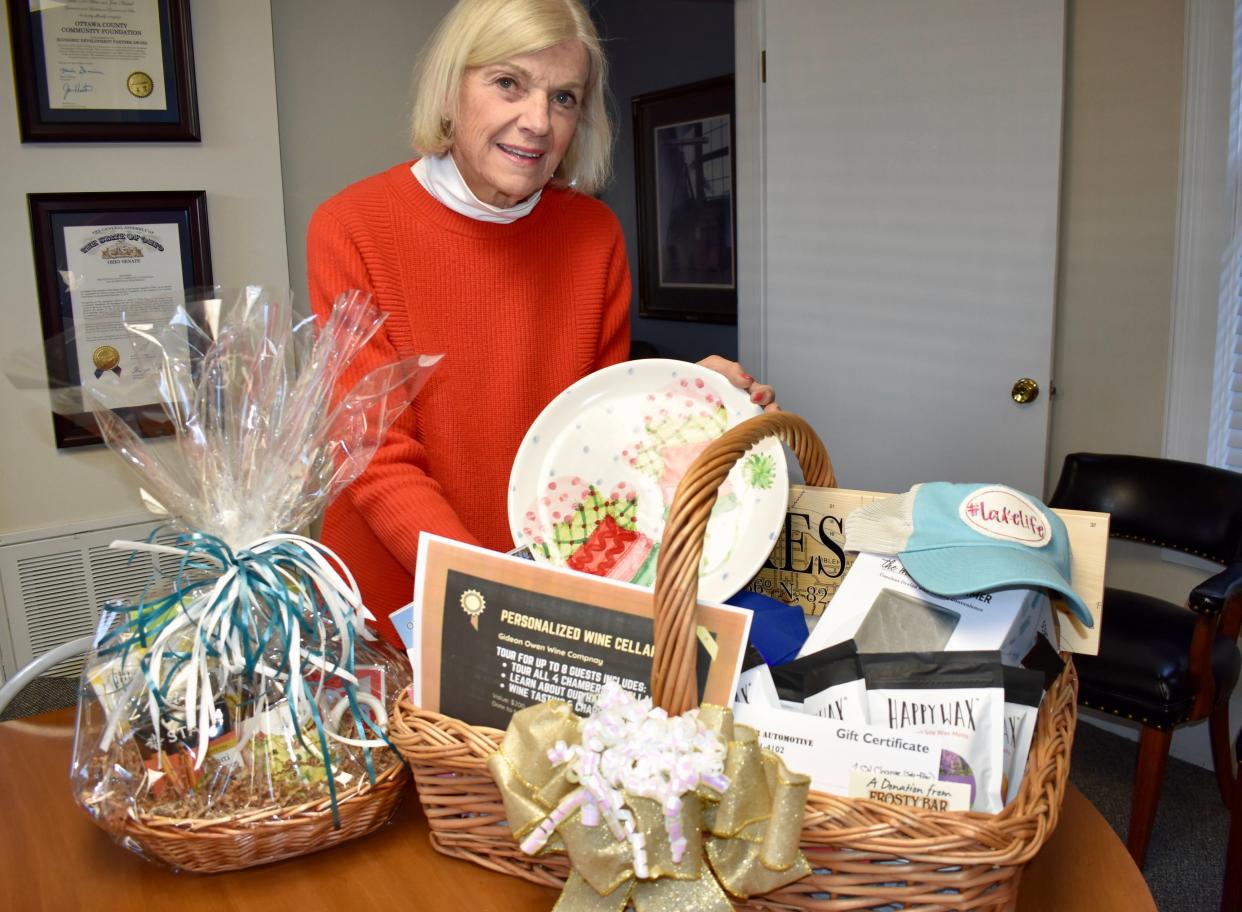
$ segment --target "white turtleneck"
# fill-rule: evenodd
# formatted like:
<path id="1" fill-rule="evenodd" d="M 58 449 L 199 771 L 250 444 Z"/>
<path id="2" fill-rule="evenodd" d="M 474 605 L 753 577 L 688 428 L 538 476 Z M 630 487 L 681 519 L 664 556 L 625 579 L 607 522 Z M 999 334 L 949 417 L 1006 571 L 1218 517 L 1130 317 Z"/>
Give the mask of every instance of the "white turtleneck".
<path id="1" fill-rule="evenodd" d="M 431 196 L 455 212 L 476 220 L 504 224 L 510 223 L 529 214 L 540 198 L 542 190 L 537 191 L 524 201 L 510 208 L 501 208 L 489 205 L 478 199 L 465 182 L 451 154 L 440 156 L 425 155 L 417 160 L 412 167 L 412 173 Z"/>

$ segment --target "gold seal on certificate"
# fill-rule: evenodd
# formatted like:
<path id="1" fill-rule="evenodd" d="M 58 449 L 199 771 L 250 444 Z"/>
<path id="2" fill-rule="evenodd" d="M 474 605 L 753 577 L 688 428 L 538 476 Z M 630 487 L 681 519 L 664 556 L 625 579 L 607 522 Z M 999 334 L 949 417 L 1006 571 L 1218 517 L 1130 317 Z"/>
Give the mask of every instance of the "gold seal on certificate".
<path id="1" fill-rule="evenodd" d="M 135 71 L 128 76 L 126 84 L 129 91 L 132 95 L 138 98 L 145 98 L 152 94 L 154 87 L 153 79 L 146 73 L 141 71 Z"/>
<path id="2" fill-rule="evenodd" d="M 470 589 L 462 593 L 460 600 L 461 607 L 470 619 L 473 629 L 478 630 L 479 618 L 486 606 L 485 598 L 478 590 Z"/>
<path id="3" fill-rule="evenodd" d="M 112 371 L 120 375 L 120 355 L 116 348 L 110 345 L 101 345 L 95 349 L 92 355 L 92 361 L 95 367 L 95 375 L 98 379 L 104 372 Z"/>

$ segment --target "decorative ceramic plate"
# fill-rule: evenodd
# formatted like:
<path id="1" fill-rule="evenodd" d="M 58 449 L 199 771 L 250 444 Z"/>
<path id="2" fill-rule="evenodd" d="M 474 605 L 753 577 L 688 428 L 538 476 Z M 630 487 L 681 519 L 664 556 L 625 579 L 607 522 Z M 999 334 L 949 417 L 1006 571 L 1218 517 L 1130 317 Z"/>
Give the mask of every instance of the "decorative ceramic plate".
<path id="1" fill-rule="evenodd" d="M 718 373 L 686 361 L 647 359 L 614 365 L 583 378 L 552 400 L 532 425 L 515 457 L 508 493 L 508 518 L 515 545 L 528 547 L 536 560 L 648 586 L 653 585 L 662 532 L 677 484 L 699 453 L 726 430 L 762 411 Z M 699 598 L 717 601 L 727 599 L 747 583 L 768 556 L 784 520 L 788 501 L 788 476 L 783 448 L 771 437 L 757 445 L 736 464 L 721 487 L 707 527 L 700 571 Z"/>

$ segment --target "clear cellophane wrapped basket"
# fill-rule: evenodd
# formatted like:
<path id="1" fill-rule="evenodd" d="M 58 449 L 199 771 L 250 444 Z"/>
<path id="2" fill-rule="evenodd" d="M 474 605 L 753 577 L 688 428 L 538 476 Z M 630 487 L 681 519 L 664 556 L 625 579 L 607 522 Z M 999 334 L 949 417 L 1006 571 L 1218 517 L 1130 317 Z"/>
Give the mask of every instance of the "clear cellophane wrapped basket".
<path id="1" fill-rule="evenodd" d="M 999 813 L 925 811 L 811 791 L 806 804 L 800 846 L 814 873 L 770 893 L 734 902 L 739 909 L 837 911 L 900 908 L 932 912 L 955 910 L 1001 910 L 1012 908 L 1022 871 L 1055 828 L 1065 790 L 1076 717 L 1077 677 L 1070 661 L 1042 701 L 1021 793 Z M 444 854 L 544 885 L 562 887 L 571 869 L 565 854 L 525 855 L 509 831 L 501 795 L 488 770 L 488 757 L 498 749 L 504 733 L 416 707 L 406 692 L 390 711 L 390 738 L 410 763 L 434 847 Z M 832 466 L 822 442 L 804 420 L 790 413 L 768 413 L 738 425 L 709 445 L 687 472 L 677 489 L 662 539 L 654 594 L 655 652 L 651 684 L 653 700 L 673 716 L 696 705 L 693 628 L 702 540 L 718 489 L 735 463 L 757 442 L 776 435 L 795 452 L 808 485 L 835 487 Z"/>
<path id="2" fill-rule="evenodd" d="M 108 603 L 83 673 L 71 776 L 76 800 L 115 841 L 157 863 L 202 873 L 245 868 L 322 849 L 369 832 L 389 821 L 410 778 L 405 763 L 386 736 L 389 699 L 410 684 L 408 662 L 365 630 L 370 615 L 348 570 L 330 550 L 299 532 L 366 466 L 390 424 L 425 382 L 435 358 L 389 359 L 360 378 L 346 372 L 384 320 L 363 293 L 343 294 L 322 326 L 292 310 L 289 295 L 251 286 L 231 295 L 214 290 L 177 308 L 167 325 L 125 321 L 135 341 L 120 363 L 145 367 L 172 439 L 155 442 L 139 437 L 122 407 L 134 389 L 104 382 L 85 390 L 104 441 L 140 476 L 144 503 L 167 520 L 166 532 L 147 541 L 112 544 L 154 564 L 152 580 L 138 599 Z"/>

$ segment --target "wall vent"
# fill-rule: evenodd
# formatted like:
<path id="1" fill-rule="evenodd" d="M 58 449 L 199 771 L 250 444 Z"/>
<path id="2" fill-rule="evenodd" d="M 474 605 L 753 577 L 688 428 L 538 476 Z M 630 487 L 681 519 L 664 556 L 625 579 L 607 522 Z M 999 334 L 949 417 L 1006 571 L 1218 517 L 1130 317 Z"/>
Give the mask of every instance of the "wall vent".
<path id="1" fill-rule="evenodd" d="M 152 576 L 154 557 L 108 548 L 111 542 L 118 539 L 144 540 L 160 525 L 155 520 L 67 532 L 47 529 L 46 536 L 0 543 L 0 590 L 3 596 L 0 620 L 0 681 L 5 680 L 30 661 L 61 644 L 94 631 L 102 602 L 114 599 L 132 600 L 138 597 Z M 70 676 L 80 674 L 82 659 L 77 657 L 54 667 L 48 674 Z M 178 562 L 174 556 L 160 556 L 157 561 L 162 572 L 174 572 Z M 169 529 L 156 536 L 156 541 L 169 542 L 176 536 Z"/>

